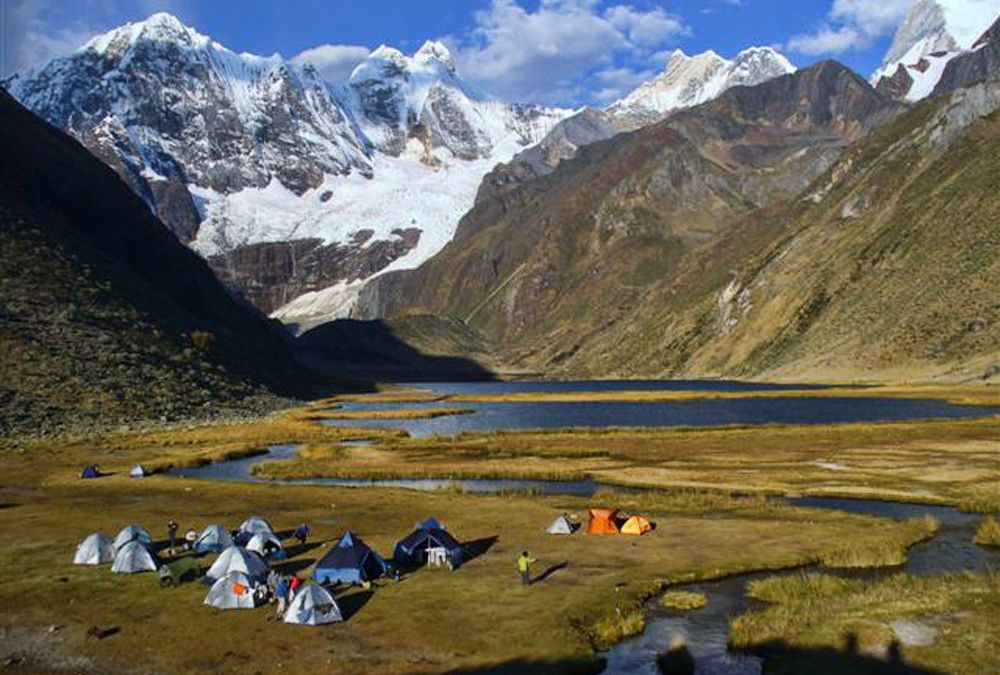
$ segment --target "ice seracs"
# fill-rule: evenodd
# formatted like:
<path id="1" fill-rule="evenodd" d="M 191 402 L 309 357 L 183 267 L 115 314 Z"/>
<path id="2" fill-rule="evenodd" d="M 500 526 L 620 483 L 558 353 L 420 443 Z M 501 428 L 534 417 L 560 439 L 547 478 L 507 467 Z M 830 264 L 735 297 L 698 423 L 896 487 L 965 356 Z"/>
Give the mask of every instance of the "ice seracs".
<path id="1" fill-rule="evenodd" d="M 872 83 L 885 93 L 907 100 L 916 101 L 929 96 L 934 90 L 949 62 L 958 56 L 976 48 L 976 42 L 1000 16 L 1000 0 L 917 0 L 898 29 L 880 68 L 872 76 Z"/>

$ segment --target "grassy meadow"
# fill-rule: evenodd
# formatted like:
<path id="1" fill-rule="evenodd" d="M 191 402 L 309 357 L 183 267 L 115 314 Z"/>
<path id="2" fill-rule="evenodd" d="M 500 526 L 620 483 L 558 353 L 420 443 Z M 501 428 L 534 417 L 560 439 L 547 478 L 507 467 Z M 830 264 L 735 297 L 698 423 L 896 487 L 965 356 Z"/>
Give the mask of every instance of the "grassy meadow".
<path id="1" fill-rule="evenodd" d="M 314 672 L 317 668 L 340 673 L 599 672 L 599 651 L 644 628 L 643 602 L 675 584 L 758 570 L 781 570 L 819 562 L 835 568 L 898 565 L 911 545 L 932 535 L 937 523 L 922 519 L 899 521 L 785 506 L 769 494 L 850 494 L 961 504 L 989 513 L 998 503 L 997 419 L 832 426 L 653 430 L 566 430 L 411 439 L 396 431 L 323 425 L 317 415 L 330 401 L 249 421 L 12 444 L 0 453 L 0 530 L 11 534 L 0 548 L 0 661 L 33 672 L 70 670 L 166 672 Z M 94 530 L 111 535 L 134 521 L 164 539 L 167 519 L 175 518 L 183 531 L 216 522 L 232 528 L 255 512 L 286 533 L 303 520 L 313 525 L 313 541 L 291 551 L 281 569 L 308 574 L 309 568 L 347 528 L 386 555 L 417 521 L 434 514 L 477 555 L 455 572 L 423 570 L 372 589 L 337 592 L 348 621 L 316 629 L 275 623 L 270 609 L 220 613 L 201 604 L 207 589 L 196 582 L 160 591 L 152 575 L 111 575 L 107 569 L 69 565 L 77 541 Z M 605 490 L 590 498 L 517 493 L 498 495 L 199 481 L 161 475 L 129 480 L 128 468 L 138 462 L 155 471 L 260 453 L 270 444 L 299 443 L 299 459 L 262 464 L 258 474 L 277 477 L 512 476 L 543 478 L 592 477 L 609 483 L 654 485 L 671 491 L 634 493 Z M 545 535 L 548 522 L 564 511 L 584 520 L 589 506 L 612 506 L 649 516 L 658 527 L 642 538 Z M 739 644 L 801 639 L 795 621 L 749 618 L 733 627 Z M 942 595 L 970 608 L 969 630 L 983 630 L 982 610 L 960 586 L 996 582 L 973 577 Z M 834 589 L 855 617 L 891 610 L 862 602 L 865 593 L 852 586 Z M 514 559 L 525 548 L 537 559 L 532 587 L 519 587 Z M 107 476 L 86 482 L 76 477 L 82 465 L 96 463 Z M 118 631 L 101 640 L 86 637 L 93 626 Z M 937 664 L 948 655 L 931 649 L 920 658 Z M 347 440 L 369 440 L 368 446 L 341 445 Z M 762 614 L 789 612 L 779 603 Z M 213 555 L 197 561 L 206 568 Z"/>

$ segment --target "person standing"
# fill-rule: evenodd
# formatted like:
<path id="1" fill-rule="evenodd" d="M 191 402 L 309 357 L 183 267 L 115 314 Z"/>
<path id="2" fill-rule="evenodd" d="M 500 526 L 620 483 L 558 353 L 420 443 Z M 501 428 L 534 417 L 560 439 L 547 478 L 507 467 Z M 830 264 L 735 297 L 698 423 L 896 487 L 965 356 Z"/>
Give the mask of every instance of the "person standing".
<path id="1" fill-rule="evenodd" d="M 168 531 L 169 551 L 173 555 L 176 544 L 177 534 L 179 527 L 175 520 L 170 519 L 167 526 Z"/>
<path id="2" fill-rule="evenodd" d="M 286 610 L 289 593 L 289 584 L 285 577 L 282 577 L 278 579 L 275 590 L 275 595 L 277 602 L 276 619 L 281 620 L 284 616 Z"/>
<path id="3" fill-rule="evenodd" d="M 310 533 L 310 529 L 307 524 L 303 522 L 296 529 L 292 535 L 298 540 L 300 545 L 305 545 L 305 544 Z"/>
<path id="4" fill-rule="evenodd" d="M 531 567 L 536 561 L 536 559 L 530 557 L 528 551 L 523 551 L 517 561 L 517 568 L 520 575 L 522 586 L 526 587 L 530 585 L 530 571 Z"/>

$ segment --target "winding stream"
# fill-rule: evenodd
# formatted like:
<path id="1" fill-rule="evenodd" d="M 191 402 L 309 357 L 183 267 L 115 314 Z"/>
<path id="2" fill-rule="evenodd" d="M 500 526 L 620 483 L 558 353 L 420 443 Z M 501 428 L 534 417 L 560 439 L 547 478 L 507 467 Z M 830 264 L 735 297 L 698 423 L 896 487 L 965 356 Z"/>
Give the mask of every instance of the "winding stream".
<path id="1" fill-rule="evenodd" d="M 708 605 L 700 610 L 681 612 L 663 609 L 654 598 L 647 603 L 647 623 L 643 634 L 620 643 L 603 654 L 607 661 L 606 674 L 657 674 L 656 657 L 675 638 L 682 638 L 696 662 L 698 675 L 758 675 L 763 672 L 764 659 L 756 655 L 729 651 L 727 644 L 729 618 L 747 610 L 746 585 L 752 580 L 783 573 L 760 572 L 736 575 L 717 581 L 686 584 L 675 588 L 700 592 L 708 597 Z M 816 497 L 788 499 L 791 505 L 883 517 L 905 519 L 931 515 L 939 521 L 939 530 L 934 537 L 913 547 L 902 570 L 917 575 L 933 575 L 971 570 L 1000 569 L 1000 551 L 979 547 L 971 543 L 980 516 L 961 512 L 952 507 L 869 500 Z M 545 494 L 592 495 L 600 489 L 622 489 L 590 480 L 575 481 L 406 479 L 366 480 L 316 478 L 273 482 L 354 487 L 390 487 L 421 490 L 433 490 L 457 486 L 473 492 L 495 492 L 514 489 L 531 489 Z M 294 445 L 279 445 L 261 455 L 200 466 L 170 469 L 167 474 L 225 481 L 269 482 L 252 474 L 254 464 L 294 458 L 298 448 Z M 867 578 L 895 572 L 901 568 L 863 571 Z M 857 571 L 846 572 L 811 566 L 826 573 L 857 576 Z M 361 441 L 347 441 L 351 445 L 365 444 Z"/>

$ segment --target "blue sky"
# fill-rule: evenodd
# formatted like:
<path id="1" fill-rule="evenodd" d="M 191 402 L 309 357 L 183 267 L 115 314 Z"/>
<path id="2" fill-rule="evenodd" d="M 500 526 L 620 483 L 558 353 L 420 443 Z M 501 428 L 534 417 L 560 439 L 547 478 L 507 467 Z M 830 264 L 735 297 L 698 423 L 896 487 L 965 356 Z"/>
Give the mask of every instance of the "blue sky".
<path id="1" fill-rule="evenodd" d="M 572 105 L 611 101 L 662 69 L 667 53 L 677 47 L 691 53 L 712 49 L 727 57 L 748 46 L 769 45 L 780 49 L 799 67 L 833 56 L 866 76 L 878 66 L 895 29 L 914 0 L 297 0 L 0 0 L 0 75 L 6 75 L 70 51 L 91 36 L 158 11 L 167 11 L 235 51 L 282 55 L 314 63 L 331 80 L 342 79 L 367 51 L 383 43 L 413 52 L 426 39 L 441 39 L 452 49 L 464 77 L 481 88 L 505 99 Z"/>

